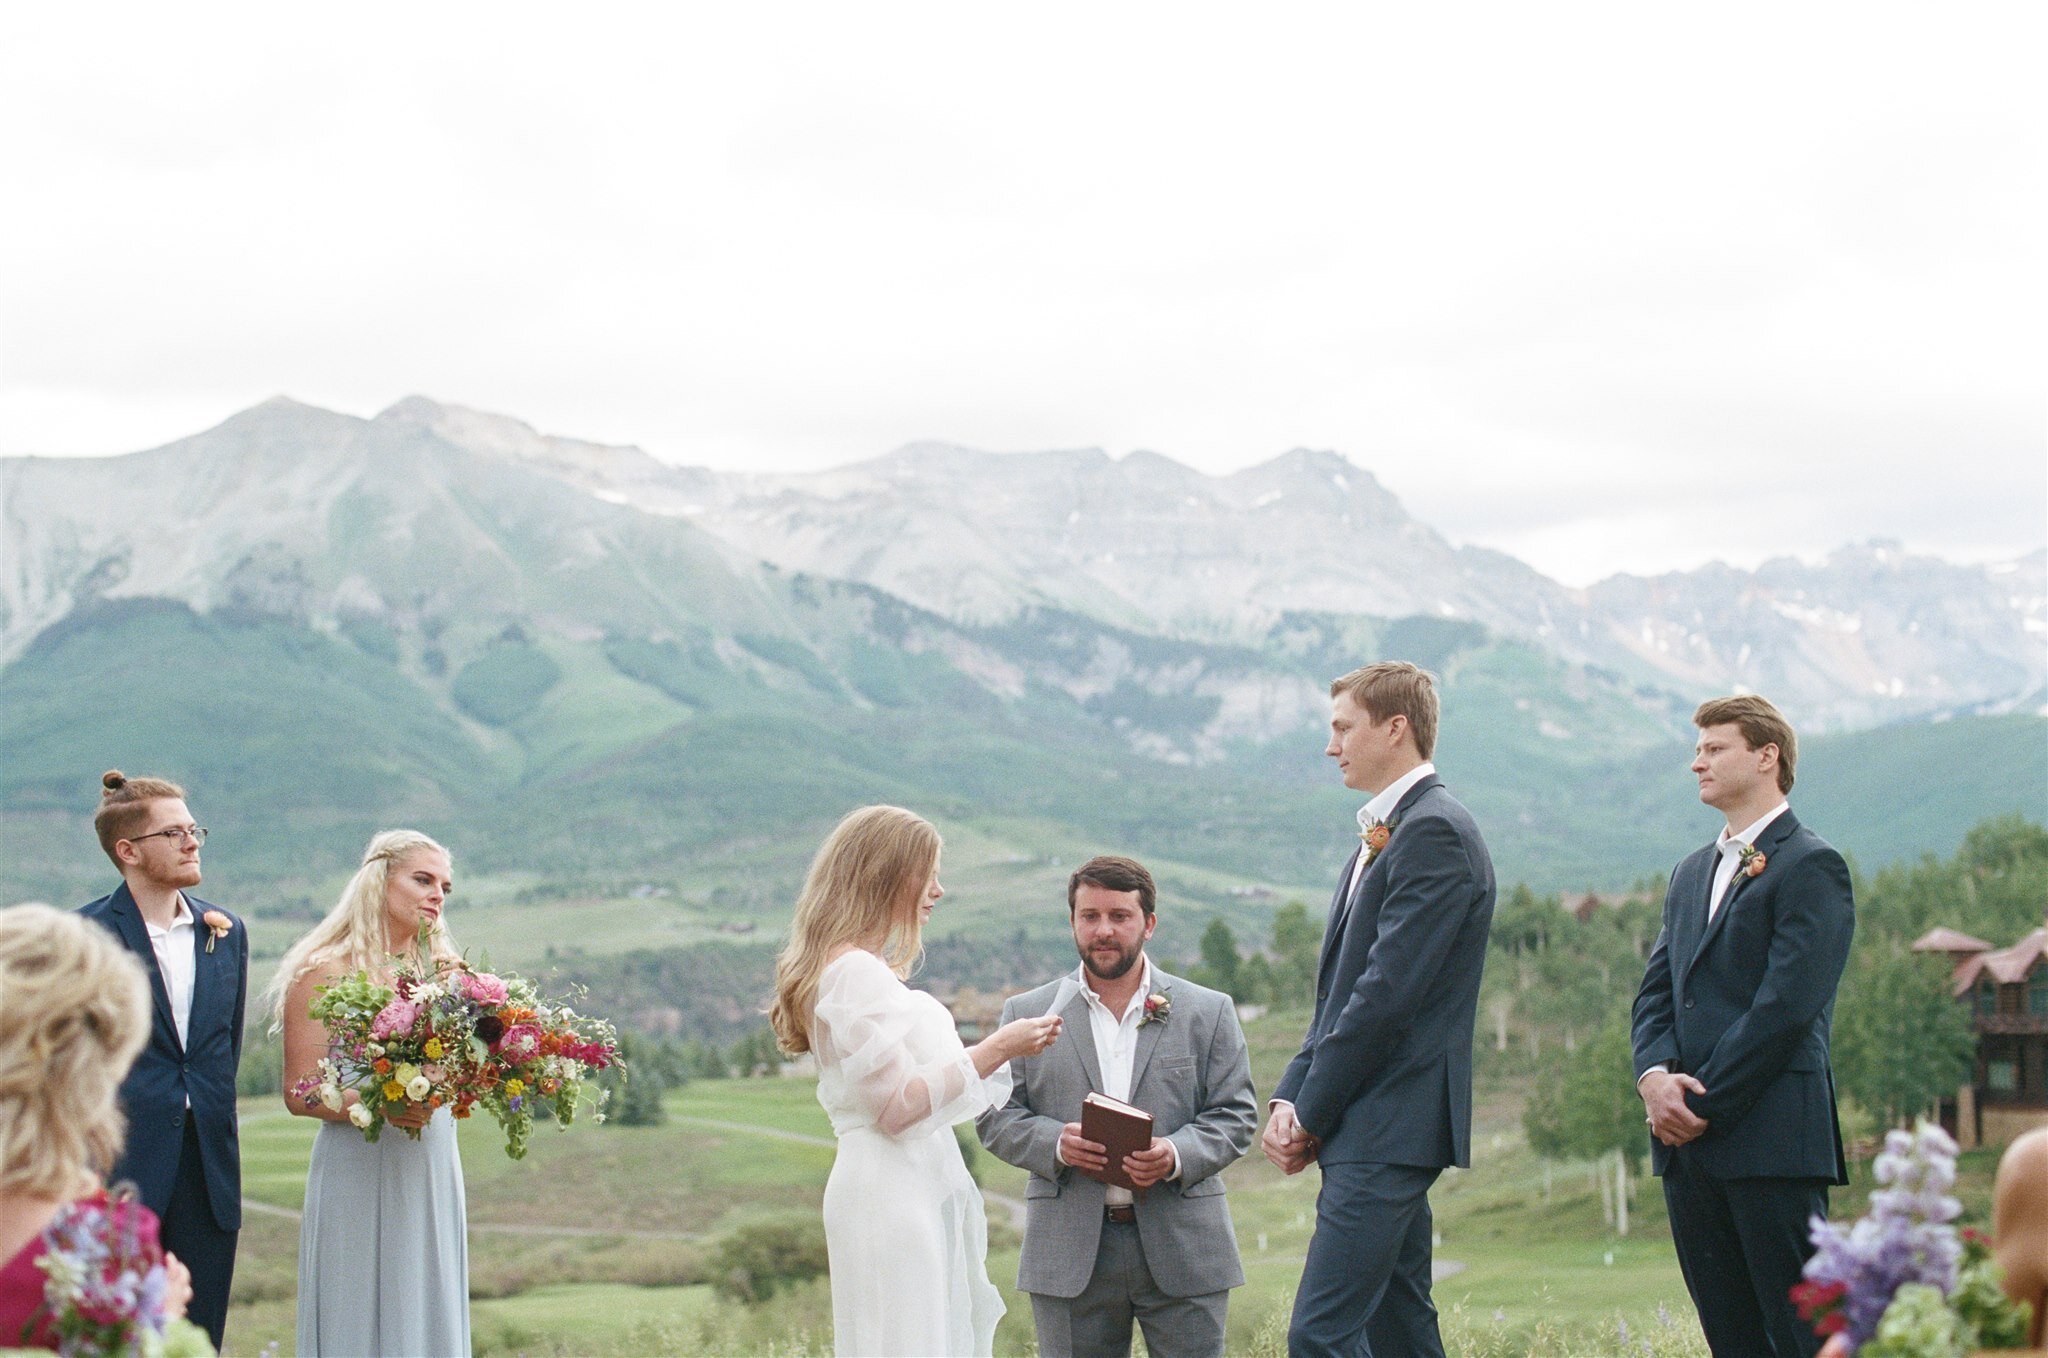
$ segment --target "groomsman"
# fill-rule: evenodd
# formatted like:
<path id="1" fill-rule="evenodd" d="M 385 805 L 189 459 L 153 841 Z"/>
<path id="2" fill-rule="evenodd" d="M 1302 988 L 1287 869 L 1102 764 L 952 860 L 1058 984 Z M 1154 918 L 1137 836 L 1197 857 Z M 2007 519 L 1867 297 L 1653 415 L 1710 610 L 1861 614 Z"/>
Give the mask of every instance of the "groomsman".
<path id="1" fill-rule="evenodd" d="M 1700 733 L 1692 766 L 1700 799 L 1726 820 L 1715 841 L 1682 860 L 1671 875 L 1663 918 L 1633 1010 L 1634 1066 L 1683 1274 L 1716 1358 L 1806 1358 L 1821 1346 L 1811 1327 L 1798 1319 L 1788 1295 L 1811 1252 L 1809 1219 L 1827 1214 L 1827 1187 L 1847 1182 L 1829 1058 L 1831 1013 L 1855 926 L 1850 875 L 1842 856 L 1792 815 L 1786 796 L 1793 787 L 1797 740 L 1785 718 L 1761 696 L 1737 696 L 1704 702 L 1692 718 Z"/>
<path id="2" fill-rule="evenodd" d="M 1446 1165 L 1469 1166 L 1473 1029 L 1496 889 L 1490 857 L 1471 815 L 1445 788 L 1431 762 L 1440 710 L 1432 676 L 1411 664 L 1381 661 L 1333 682 L 1330 755 L 1348 787 L 1370 796 L 1358 815 L 1359 841 L 1335 891 L 1323 945 L 1312 1021 L 1302 1046 L 1278 1083 L 1263 1141 L 1264 1154 L 1289 1175 L 1319 1162 L 1324 1184 L 1288 1336 L 1290 1355 L 1407 1357 L 1444 1354 L 1431 1297 L 1433 1223 L 1426 1193 Z"/>
<path id="3" fill-rule="evenodd" d="M 1219 1172 L 1249 1151 L 1258 1123 L 1247 1049 L 1230 997 L 1153 968 L 1143 949 L 1156 927 L 1156 887 L 1148 871 L 1133 859 L 1104 856 L 1081 865 L 1068 882 L 1070 922 L 1081 963 L 1076 972 L 1009 1000 L 1001 1020 L 1044 1014 L 1058 1004 L 1068 1035 L 1040 1054 L 1013 1061 L 1014 1090 L 1007 1106 L 984 1113 L 976 1124 L 984 1145 L 1001 1160 L 1031 1171 L 1018 1286 L 1031 1296 L 1040 1354 L 1047 1358 L 1127 1356 L 1135 1320 L 1156 1358 L 1212 1358 L 1223 1353 L 1229 1290 L 1245 1282 Z M 1155 1133 L 1147 1149 L 1123 1157 L 1122 1167 L 1143 1190 L 1138 1194 L 1074 1171 L 1106 1167 L 1105 1146 L 1081 1136 L 1082 1101 L 1092 1090 L 1150 1112 Z"/>
<path id="4" fill-rule="evenodd" d="M 154 1010 L 151 1037 L 121 1086 L 121 1100 L 128 1124 L 126 1145 L 112 1179 L 133 1181 L 142 1201 L 161 1218 L 161 1243 L 189 1267 L 193 1290 L 187 1316 L 221 1346 L 242 1214 L 235 1095 L 247 989 L 247 933 L 240 920 L 186 891 L 201 882 L 200 849 L 208 832 L 196 824 L 179 785 L 155 778 L 129 779 L 115 770 L 104 775 L 102 800 L 93 823 L 102 847 L 123 878 L 117 890 L 83 907 L 81 913 L 108 928 L 140 959 L 150 979 Z"/>

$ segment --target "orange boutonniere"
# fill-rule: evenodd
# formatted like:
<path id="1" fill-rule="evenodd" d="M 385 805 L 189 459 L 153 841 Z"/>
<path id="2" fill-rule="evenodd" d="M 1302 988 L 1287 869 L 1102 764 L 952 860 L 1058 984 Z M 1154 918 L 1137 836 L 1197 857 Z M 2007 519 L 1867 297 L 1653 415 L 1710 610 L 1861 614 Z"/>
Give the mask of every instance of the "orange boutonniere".
<path id="1" fill-rule="evenodd" d="M 1392 823 L 1374 820 L 1360 832 L 1360 838 L 1366 847 L 1366 856 L 1365 860 L 1368 864 L 1382 852 L 1390 841 L 1394 827 Z"/>
<path id="2" fill-rule="evenodd" d="M 1738 853 L 1740 871 L 1749 878 L 1755 878 L 1765 871 L 1767 864 L 1767 856 L 1752 845 L 1744 844 Z"/>
<path id="3" fill-rule="evenodd" d="M 1150 1023 L 1158 1022 L 1163 1023 L 1170 1016 L 1171 1008 L 1170 992 L 1166 991 L 1156 991 L 1146 996 L 1138 1026 L 1142 1027 Z"/>
<path id="4" fill-rule="evenodd" d="M 224 912 L 214 909 L 209 909 L 202 914 L 202 922 L 209 931 L 209 936 L 205 945 L 205 951 L 210 954 L 219 940 L 227 936 L 232 928 L 232 920 Z"/>

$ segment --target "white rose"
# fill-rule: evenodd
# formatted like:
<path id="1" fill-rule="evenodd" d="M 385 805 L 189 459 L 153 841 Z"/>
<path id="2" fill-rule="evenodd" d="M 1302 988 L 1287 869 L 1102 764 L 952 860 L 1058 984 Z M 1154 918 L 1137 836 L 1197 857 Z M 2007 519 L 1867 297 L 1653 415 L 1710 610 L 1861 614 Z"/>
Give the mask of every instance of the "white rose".
<path id="1" fill-rule="evenodd" d="M 367 1106 L 359 1103 L 350 1107 L 348 1113 L 349 1120 L 359 1129 L 366 1129 L 372 1121 L 372 1115 Z"/>
<path id="2" fill-rule="evenodd" d="M 424 1101 L 432 1091 L 432 1083 L 422 1074 L 413 1078 L 406 1086 L 407 1097 L 415 1102 Z"/>
<path id="3" fill-rule="evenodd" d="M 339 1111 L 343 1106 L 343 1100 L 341 1090 L 333 1083 L 322 1084 L 318 1091 L 319 1100 L 327 1109 Z"/>

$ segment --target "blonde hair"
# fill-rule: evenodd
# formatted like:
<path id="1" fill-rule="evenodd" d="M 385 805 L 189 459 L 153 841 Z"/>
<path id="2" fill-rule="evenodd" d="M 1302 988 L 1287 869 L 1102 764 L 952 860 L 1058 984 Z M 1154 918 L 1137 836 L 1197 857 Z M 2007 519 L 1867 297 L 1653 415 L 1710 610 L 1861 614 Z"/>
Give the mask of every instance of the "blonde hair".
<path id="1" fill-rule="evenodd" d="M 0 909 L 0 1190 L 74 1198 L 92 1190 L 113 1164 L 123 1144 L 125 1123 L 117 1101 L 118 1088 L 147 1039 L 150 1007 L 149 985 L 138 959 L 105 929 L 75 914 L 37 903 Z"/>
<path id="2" fill-rule="evenodd" d="M 879 947 L 882 958 L 900 976 L 907 976 L 921 952 L 921 918 L 914 901 L 935 870 L 943 840 L 932 823 L 900 807 L 878 804 L 851 811 L 828 836 L 813 861 L 795 908 L 790 939 L 778 955 L 770 1019 L 781 1049 L 794 1055 L 808 1051 L 819 981 L 825 966 L 848 946 Z"/>
<path id="3" fill-rule="evenodd" d="M 138 831 L 149 819 L 149 804 L 157 800 L 184 799 L 184 789 L 174 782 L 155 778 L 129 778 L 118 770 L 110 770 L 102 775 L 101 801 L 94 817 L 94 828 L 103 850 L 118 870 L 122 866 L 114 851 L 114 844 Z"/>
<path id="4" fill-rule="evenodd" d="M 1346 692 L 1377 727 L 1396 715 L 1405 717 L 1419 757 L 1426 760 L 1432 758 L 1439 722 L 1439 702 L 1432 674 L 1406 661 L 1382 661 L 1354 670 L 1333 681 L 1329 689 L 1332 698 Z"/>
<path id="5" fill-rule="evenodd" d="M 268 1010 L 272 1016 L 271 1033 L 281 1030 L 285 1001 L 294 983 L 315 967 L 337 963 L 347 971 L 382 969 L 390 955 L 386 930 L 385 901 L 391 865 L 410 854 L 425 850 L 448 853 L 444 846 L 419 831 L 403 829 L 380 832 L 368 843 L 360 866 L 326 916 L 287 951 L 261 1000 L 258 1011 Z M 409 960 L 422 967 L 462 961 L 444 923 L 432 930 L 425 950 L 417 937 Z"/>

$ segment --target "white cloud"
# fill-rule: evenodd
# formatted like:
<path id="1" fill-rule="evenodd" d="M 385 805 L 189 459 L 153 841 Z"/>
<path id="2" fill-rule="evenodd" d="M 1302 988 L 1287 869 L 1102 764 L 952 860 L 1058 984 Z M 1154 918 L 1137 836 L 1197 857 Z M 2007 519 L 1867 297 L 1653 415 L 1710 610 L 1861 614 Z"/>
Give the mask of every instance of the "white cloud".
<path id="1" fill-rule="evenodd" d="M 1303 444 L 1346 451 L 1452 536 L 1509 549 L 1566 578 L 1819 548 L 1877 533 L 1970 556 L 2039 546 L 2048 505 L 2042 434 L 2043 176 L 2033 54 L 2044 26 L 2035 7 L 1720 6 L 1711 15 L 1641 6 L 1278 6 L 1259 12 L 1054 4 L 1018 11 L 947 5 L 626 6 L 576 13 L 519 4 L 350 8 L 83 6 L 7 19 L 0 118 L 37 131 L 0 149 L 12 205 L 0 238 L 13 267 L 0 282 L 0 452 L 107 453 L 170 440 L 275 392 L 364 414 L 414 390 L 692 463 L 817 468 L 930 436 L 991 448 L 1146 447 L 1218 472 Z"/>

